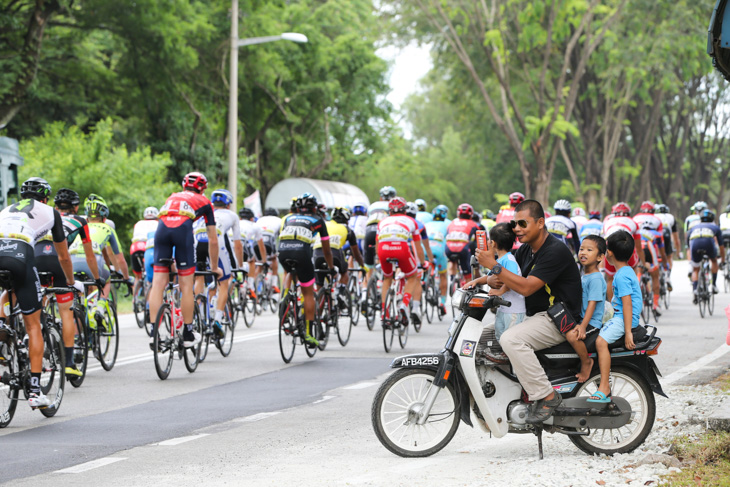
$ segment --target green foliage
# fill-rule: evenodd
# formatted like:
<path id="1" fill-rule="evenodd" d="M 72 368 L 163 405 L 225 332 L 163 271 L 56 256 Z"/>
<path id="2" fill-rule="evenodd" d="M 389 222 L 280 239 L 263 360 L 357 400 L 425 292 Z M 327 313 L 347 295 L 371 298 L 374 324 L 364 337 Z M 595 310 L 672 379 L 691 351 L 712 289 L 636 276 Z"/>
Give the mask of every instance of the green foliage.
<path id="1" fill-rule="evenodd" d="M 152 154 L 150 147 L 140 147 L 130 152 L 125 146 L 114 144 L 114 125 L 110 118 L 96 124 L 89 133 L 85 133 L 77 126 L 66 126 L 60 122 L 49 124 L 42 135 L 23 140 L 20 145 L 20 152 L 26 160 L 19 170 L 20 181 L 36 176 L 45 178 L 55 191 L 65 186 L 78 192 L 82 200 L 92 192 L 103 196 L 110 206 L 110 218 L 117 224 L 117 233 L 124 242 L 130 242 L 132 226 L 142 217 L 142 210 L 148 206 L 160 207 L 171 193 L 179 189 L 179 185 L 166 181 L 165 175 L 172 162 L 168 154 Z M 83 207 L 78 211 L 83 214 Z"/>

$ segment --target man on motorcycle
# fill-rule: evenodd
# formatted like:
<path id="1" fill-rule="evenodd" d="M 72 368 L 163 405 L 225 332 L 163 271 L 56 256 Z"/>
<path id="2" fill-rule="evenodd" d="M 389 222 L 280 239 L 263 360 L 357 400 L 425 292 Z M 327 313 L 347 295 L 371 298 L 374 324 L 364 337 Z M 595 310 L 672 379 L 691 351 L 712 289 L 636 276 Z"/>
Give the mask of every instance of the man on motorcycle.
<path id="1" fill-rule="evenodd" d="M 514 254 L 524 277 L 518 276 L 498 266 L 492 249 L 475 252 L 480 265 L 492 269 L 487 283 L 494 288 L 499 288 L 504 284 L 525 297 L 527 319 L 505 331 L 500 340 L 503 350 L 510 359 L 514 372 L 530 398 L 535 404 L 526 421 L 531 424 L 540 424 L 549 418 L 561 401 L 561 395 L 554 390 L 534 352 L 557 345 L 566 340 L 546 312 L 556 302 L 562 302 L 576 320 L 580 321 L 581 300 L 582 292 L 580 275 L 570 249 L 546 230 L 543 206 L 535 200 L 526 200 L 515 207 L 514 220 L 509 222 L 522 245 Z"/>

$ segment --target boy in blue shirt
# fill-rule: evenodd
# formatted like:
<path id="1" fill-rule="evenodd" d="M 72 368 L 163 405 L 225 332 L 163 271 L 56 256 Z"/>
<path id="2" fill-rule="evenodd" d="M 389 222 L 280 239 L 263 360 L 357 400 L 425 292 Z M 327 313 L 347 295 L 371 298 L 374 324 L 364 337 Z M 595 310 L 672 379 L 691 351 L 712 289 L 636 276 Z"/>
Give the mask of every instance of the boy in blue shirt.
<path id="1" fill-rule="evenodd" d="M 617 231 L 609 236 L 607 240 L 607 259 L 617 270 L 613 280 L 613 296 L 612 305 L 615 311 L 615 316 L 605 323 L 601 329 L 596 342 L 601 378 L 598 389 L 594 395 L 587 399 L 588 402 L 609 403 L 611 394 L 609 382 L 610 370 L 610 352 L 608 346 L 624 337 L 625 348 L 632 351 L 635 347 L 632 330 L 639 326 L 639 319 L 642 303 L 639 281 L 633 270 L 628 264 L 634 249 L 634 238 L 626 231 Z"/>
<path id="2" fill-rule="evenodd" d="M 583 321 L 566 334 L 566 339 L 575 350 L 581 361 L 581 370 L 576 376 L 579 382 L 584 382 L 588 379 L 593 367 L 594 361 L 589 358 L 585 343 L 586 333 L 589 324 L 592 328 L 601 329 L 607 286 L 599 267 L 603 261 L 607 250 L 606 242 L 602 237 L 595 235 L 587 235 L 581 243 L 578 256 L 585 273 L 581 278 L 582 288 L 582 309 Z"/>

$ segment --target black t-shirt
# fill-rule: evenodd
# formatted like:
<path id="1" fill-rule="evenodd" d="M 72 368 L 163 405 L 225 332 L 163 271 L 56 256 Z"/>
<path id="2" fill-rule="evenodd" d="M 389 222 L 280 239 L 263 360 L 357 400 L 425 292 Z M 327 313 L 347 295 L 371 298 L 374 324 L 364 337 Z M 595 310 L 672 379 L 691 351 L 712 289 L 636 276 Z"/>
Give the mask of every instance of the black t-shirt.
<path id="1" fill-rule="evenodd" d="M 555 297 L 555 302 L 562 301 L 576 320 L 581 321 L 582 291 L 580 274 L 570 249 L 553 235 L 549 236 L 534 256 L 531 248 L 528 244 L 523 245 L 516 251 L 515 258 L 520 266 L 523 276 L 531 275 L 543 280 L 550 289 L 550 293 Z M 530 296 L 525 296 L 526 314 L 530 316 L 547 310 L 550 306 L 550 296 L 544 286 Z"/>

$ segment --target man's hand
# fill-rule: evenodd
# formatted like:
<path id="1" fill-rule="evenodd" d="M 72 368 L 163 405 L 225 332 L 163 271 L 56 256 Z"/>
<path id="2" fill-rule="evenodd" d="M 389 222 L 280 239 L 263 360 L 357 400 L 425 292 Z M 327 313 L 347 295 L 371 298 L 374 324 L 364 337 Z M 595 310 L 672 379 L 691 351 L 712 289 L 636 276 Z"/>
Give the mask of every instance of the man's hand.
<path id="1" fill-rule="evenodd" d="M 84 293 L 84 286 L 80 281 L 76 280 L 75 280 L 71 286 L 72 287 L 76 289 L 82 294 Z"/>
<path id="2" fill-rule="evenodd" d="M 632 333 L 630 333 L 625 335 L 625 348 L 629 350 L 631 350 L 635 349 L 635 346 Z"/>
<path id="3" fill-rule="evenodd" d="M 582 326 L 583 325 L 579 325 L 574 328 L 571 332 L 575 331 L 577 334 L 577 338 L 580 340 L 585 340 L 586 336 L 586 327 Z"/>
<path id="4" fill-rule="evenodd" d="M 223 270 L 218 267 L 216 267 L 211 269 L 211 272 L 216 275 L 218 279 L 222 278 L 223 274 Z"/>
<path id="5" fill-rule="evenodd" d="M 489 248 L 489 241 L 487 241 L 487 246 L 485 250 L 476 249 L 475 255 L 479 264 L 486 268 L 491 269 L 495 266 L 497 262 L 494 256 L 493 250 Z"/>

